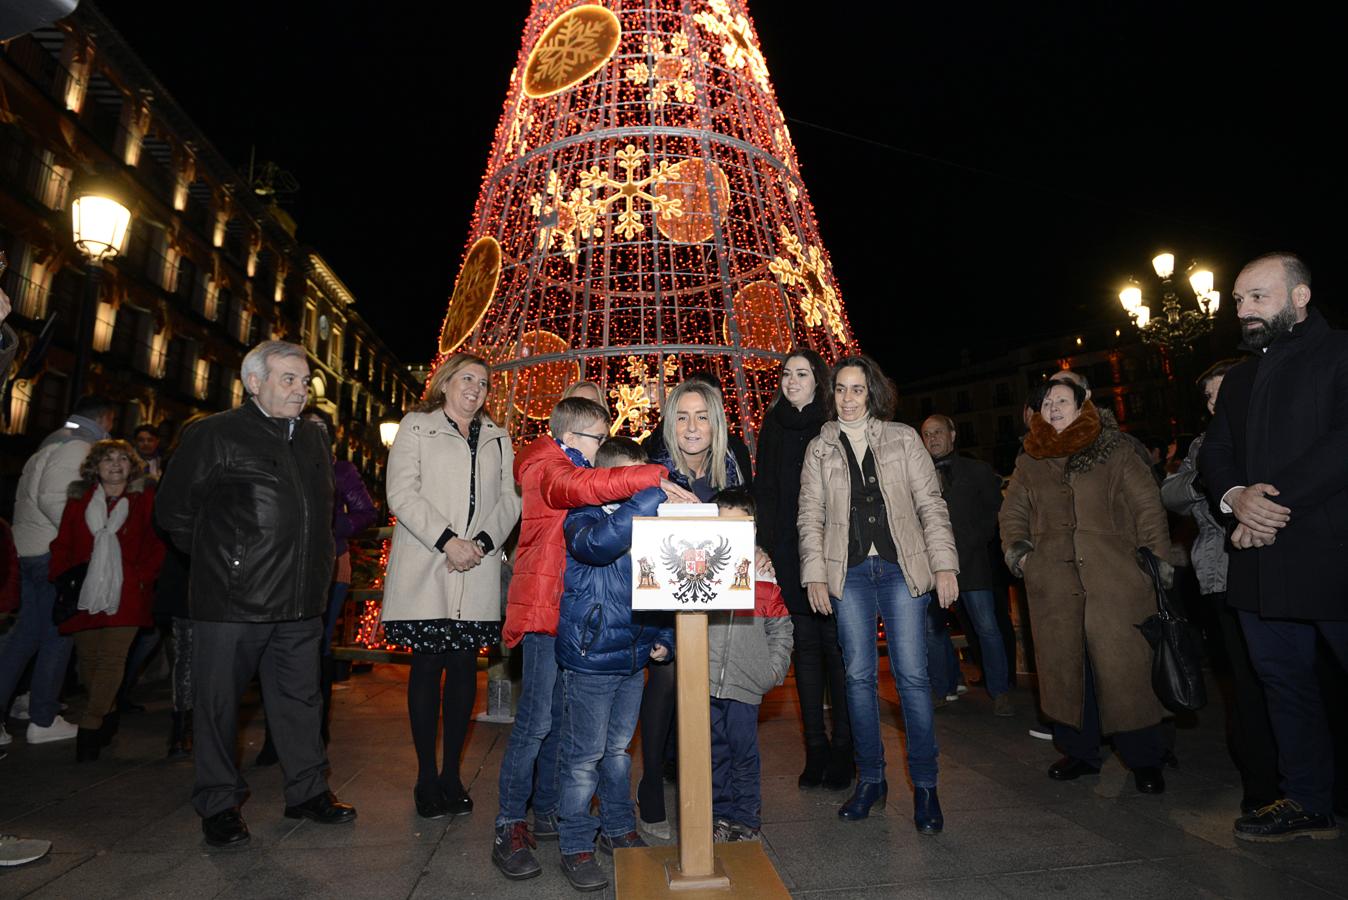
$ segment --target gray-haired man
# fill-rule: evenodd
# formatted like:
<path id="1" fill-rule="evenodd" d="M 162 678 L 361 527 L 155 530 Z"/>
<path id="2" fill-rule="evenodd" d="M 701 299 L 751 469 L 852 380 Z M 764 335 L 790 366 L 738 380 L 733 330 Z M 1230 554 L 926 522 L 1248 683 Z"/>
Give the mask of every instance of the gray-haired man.
<path id="1" fill-rule="evenodd" d="M 251 398 L 240 407 L 206 418 L 187 432 L 162 483 L 157 502 L 157 518 L 180 548 L 191 555 L 189 607 L 194 624 L 195 740 L 196 780 L 192 798 L 209 845 L 239 845 L 250 838 L 239 810 L 248 790 L 235 762 L 238 708 L 242 693 L 255 673 L 260 674 L 262 694 L 285 777 L 285 816 L 333 824 L 353 821 L 355 809 L 336 800 L 325 779 L 327 759 L 320 737 L 319 651 L 328 589 L 334 562 L 332 469 L 327 440 L 314 425 L 298 418 L 308 395 L 309 370 L 302 346 L 269 340 L 248 352 L 240 375 Z"/>

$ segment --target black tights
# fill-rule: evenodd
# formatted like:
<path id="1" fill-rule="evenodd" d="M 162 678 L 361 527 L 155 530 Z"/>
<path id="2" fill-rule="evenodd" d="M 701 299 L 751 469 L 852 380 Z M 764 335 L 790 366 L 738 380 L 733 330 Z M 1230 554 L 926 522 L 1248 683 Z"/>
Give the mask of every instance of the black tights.
<path id="1" fill-rule="evenodd" d="M 658 823 L 666 820 L 663 773 L 667 745 L 674 730 L 677 708 L 676 663 L 647 665 L 648 678 L 644 690 L 639 716 L 641 731 L 643 774 L 638 786 L 637 797 L 642 820 L 649 823 Z"/>
<path id="2" fill-rule="evenodd" d="M 466 737 L 476 693 L 477 673 L 476 651 L 471 650 L 456 650 L 438 654 L 413 653 L 408 684 L 408 707 L 412 733 L 418 761 L 418 787 L 428 787 L 438 783 L 451 799 L 465 792 L 459 774 L 459 763 Z M 437 723 L 443 709 L 443 764 L 437 772 L 436 758 Z M 442 700 L 441 672 L 445 674 Z"/>

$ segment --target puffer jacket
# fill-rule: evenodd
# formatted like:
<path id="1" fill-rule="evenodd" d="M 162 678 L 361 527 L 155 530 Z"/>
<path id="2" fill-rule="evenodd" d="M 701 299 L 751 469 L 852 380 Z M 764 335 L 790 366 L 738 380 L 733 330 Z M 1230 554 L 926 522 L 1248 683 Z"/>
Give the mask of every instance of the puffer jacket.
<path id="1" fill-rule="evenodd" d="M 12 528 L 18 557 L 36 557 L 48 553 L 51 542 L 56 538 L 66 501 L 68 485 L 80 477 L 80 467 L 94 442 L 108 438 L 108 434 L 96 422 L 83 416 L 71 414 L 63 427 L 47 436 L 33 455 L 25 462 L 17 488 Z"/>
<path id="2" fill-rule="evenodd" d="M 625 500 L 644 488 L 657 487 L 666 474 L 664 467 L 649 464 L 610 469 L 593 469 L 573 461 L 554 438 L 545 436 L 536 439 L 514 458 L 514 477 L 520 488 L 522 509 L 518 545 L 515 555 L 502 637 L 506 646 L 516 646 L 530 632 L 552 635 L 556 633 L 566 560 L 564 526 L 567 510 Z"/>
<path id="3" fill-rule="evenodd" d="M 1226 551 L 1226 531 L 1214 514 L 1206 493 L 1202 490 L 1198 476 L 1197 461 L 1204 435 L 1200 435 L 1194 439 L 1180 468 L 1163 482 L 1160 493 L 1163 504 L 1172 513 L 1192 516 L 1199 531 L 1190 550 L 1190 555 L 1201 592 L 1206 595 L 1225 592 L 1227 581 L 1228 555 Z"/>
<path id="4" fill-rule="evenodd" d="M 186 432 L 160 486 L 156 506 L 156 520 L 179 548 L 191 556 L 189 610 L 193 620 L 263 623 L 296 620 L 321 615 L 326 609 L 335 556 L 332 526 L 334 482 L 329 444 L 317 425 L 296 419 L 292 437 L 289 419 L 268 417 L 252 399 L 238 407 L 203 419 Z"/>
<path id="5" fill-rule="evenodd" d="M 777 584 L 759 578 L 755 583 L 755 607 L 751 610 L 720 611 L 708 613 L 708 634 L 710 691 L 713 698 L 734 700 L 751 705 L 759 705 L 764 695 L 782 683 L 788 671 L 793 643 L 793 623 Z"/>
<path id="6" fill-rule="evenodd" d="M 556 645 L 557 663 L 563 668 L 587 674 L 631 675 L 647 665 L 652 647 L 658 643 L 672 650 L 674 644 L 672 624 L 669 613 L 632 612 L 631 559 L 632 519 L 636 516 L 653 516 L 666 497 L 660 488 L 646 488 L 615 508 L 590 506 L 567 513 L 565 531 L 568 555 Z"/>
<path id="7" fill-rule="evenodd" d="M 900 567 L 912 597 L 919 597 L 935 588 L 935 571 L 959 571 L 958 553 L 940 481 L 932 460 L 915 430 L 903 424 L 871 419 L 867 427 L 867 440 L 874 459 L 889 522 L 890 533 L 898 550 Z M 828 421 L 807 448 L 802 476 L 798 518 L 802 583 L 826 582 L 831 597 L 841 598 L 847 571 L 852 485 L 839 422 Z"/>

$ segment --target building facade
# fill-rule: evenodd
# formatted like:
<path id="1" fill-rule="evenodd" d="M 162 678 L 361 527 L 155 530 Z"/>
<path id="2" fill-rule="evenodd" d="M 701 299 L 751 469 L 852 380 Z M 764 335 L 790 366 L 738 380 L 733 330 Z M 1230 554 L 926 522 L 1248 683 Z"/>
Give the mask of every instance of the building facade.
<path id="1" fill-rule="evenodd" d="M 72 17 L 0 45 L 0 246 L 10 263 L 0 283 L 14 304 L 10 320 L 23 344 L 0 404 L 0 467 L 11 480 L 41 437 L 61 424 L 71 404 L 71 378 L 78 360 L 77 327 L 82 307 L 93 311 L 93 337 L 84 390 L 111 396 L 122 404 L 121 434 L 149 422 L 167 438 L 191 414 L 228 409 L 244 401 L 238 366 L 250 346 L 269 337 L 293 340 L 305 345 L 315 377 L 312 397 L 339 420 L 338 457 L 352 459 L 371 480 L 382 477 L 384 459 L 377 422 L 397 417 L 418 391 L 416 382 L 354 311 L 355 298 L 320 255 L 297 241 L 295 223 L 285 212 L 264 200 L 219 152 L 97 9 L 86 1 Z M 97 176 L 132 213 L 128 238 L 120 256 L 105 264 L 101 279 L 87 280 L 87 262 L 71 241 L 70 202 L 80 179 Z"/>

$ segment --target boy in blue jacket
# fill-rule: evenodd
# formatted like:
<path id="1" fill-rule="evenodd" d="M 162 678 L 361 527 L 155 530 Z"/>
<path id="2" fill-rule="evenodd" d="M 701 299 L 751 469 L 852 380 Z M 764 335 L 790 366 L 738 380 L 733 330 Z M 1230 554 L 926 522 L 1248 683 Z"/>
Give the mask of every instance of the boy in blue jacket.
<path id="1" fill-rule="evenodd" d="M 557 663 L 561 669 L 560 783 L 559 834 L 563 873 L 578 891 L 602 890 L 609 881 L 595 860 L 595 833 L 599 831 L 599 849 L 611 854 L 614 848 L 647 846 L 636 831 L 635 809 L 630 790 L 630 758 L 627 751 L 637 724 L 647 660 L 667 660 L 673 649 L 672 627 L 659 627 L 659 614 L 632 613 L 630 548 L 633 516 L 653 516 L 667 495 L 658 488 L 645 488 L 623 503 L 579 508 L 568 512 L 565 524 L 567 559 L 556 644 Z M 597 450 L 595 465 L 610 468 L 646 463 L 642 447 L 627 438 L 610 438 Z M 597 820 L 589 811 L 598 786 L 601 817 Z"/>

